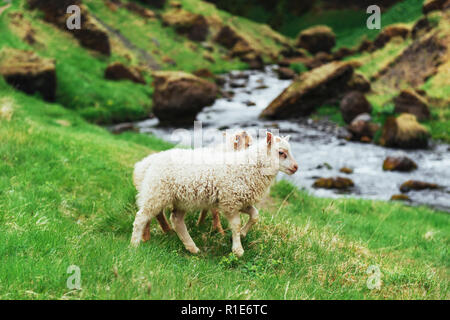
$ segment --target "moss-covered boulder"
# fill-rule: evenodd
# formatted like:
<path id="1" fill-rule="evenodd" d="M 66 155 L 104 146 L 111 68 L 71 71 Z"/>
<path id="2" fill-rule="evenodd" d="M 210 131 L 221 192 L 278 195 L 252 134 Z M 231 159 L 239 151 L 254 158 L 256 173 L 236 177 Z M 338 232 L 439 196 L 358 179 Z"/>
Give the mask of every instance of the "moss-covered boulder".
<path id="1" fill-rule="evenodd" d="M 44 12 L 44 19 L 49 22 L 52 23 L 61 29 L 70 33 L 86 48 L 93 50 L 108 56 L 111 54 L 111 49 L 108 32 L 105 29 L 95 18 L 90 15 L 87 8 L 83 5 L 81 0 L 63 0 L 59 1 L 45 0 L 28 0 L 28 4 L 31 9 L 37 9 Z M 70 5 L 78 5 L 81 10 L 81 28 L 77 29 L 69 30 L 66 24 L 67 20 L 70 15 L 66 11 Z"/>
<path id="2" fill-rule="evenodd" d="M 328 103 L 336 103 L 348 92 L 354 90 L 363 89 L 367 89 L 367 85 L 363 85 L 360 78 L 355 80 L 355 74 L 351 63 L 345 62 L 333 62 L 304 73 L 303 73 L 273 101 L 269 105 L 261 114 L 261 117 L 276 119 L 285 119 L 295 117 L 307 116 L 318 107 Z"/>
<path id="3" fill-rule="evenodd" d="M 153 73 L 154 80 L 153 84 L 155 90 L 153 96 L 153 111 L 162 123 L 169 123 L 173 124 L 182 123 L 188 123 L 193 121 L 198 113 L 206 106 L 213 104 L 218 93 L 218 89 L 216 84 L 188 73 L 177 71 L 159 71 Z"/>
<path id="4" fill-rule="evenodd" d="M 336 37 L 332 29 L 327 26 L 319 25 L 304 30 L 298 35 L 296 44 L 298 48 L 303 48 L 314 54 L 319 52 L 323 52 L 330 53 L 332 48 L 336 45 Z"/>
<path id="5" fill-rule="evenodd" d="M 226 48 L 228 49 L 232 49 L 239 41 L 244 42 L 246 42 L 244 38 L 233 28 L 229 27 L 231 26 L 224 25 L 217 34 L 214 39 L 214 41 L 220 44 Z"/>
<path id="6" fill-rule="evenodd" d="M 287 80 L 294 79 L 296 75 L 295 71 L 289 68 L 283 67 L 279 67 L 281 68 L 276 69 L 276 73 L 278 74 L 278 78 L 282 80 Z"/>
<path id="7" fill-rule="evenodd" d="M 417 169 L 417 164 L 411 159 L 405 156 L 389 156 L 384 160 L 383 165 L 383 170 L 386 171 L 392 171 L 409 172 Z"/>
<path id="8" fill-rule="evenodd" d="M 406 39 L 410 33 L 410 28 L 407 26 L 403 24 L 393 24 L 395 25 L 390 25 L 386 27 L 381 31 L 373 42 L 374 48 L 381 48 L 385 46 L 392 38 L 396 37 L 400 37 L 404 39 Z"/>
<path id="9" fill-rule="evenodd" d="M 197 41 L 205 41 L 208 35 L 209 31 L 209 27 L 207 21 L 204 16 L 199 14 L 195 14 L 185 10 L 181 9 L 171 9 L 163 14 L 162 17 L 163 24 L 174 27 L 177 32 L 181 34 L 185 34 L 190 40 Z"/>
<path id="10" fill-rule="evenodd" d="M 418 191 L 428 189 L 438 189 L 441 187 L 435 183 L 431 183 L 414 180 L 408 180 L 400 186 L 400 190 L 402 193 L 406 193 L 410 191 Z"/>
<path id="11" fill-rule="evenodd" d="M 108 56 L 111 54 L 111 46 L 109 40 L 109 36 L 106 30 L 100 24 L 96 19 L 89 15 L 86 15 L 82 20 L 81 25 L 81 29 L 69 30 L 75 37 L 79 40 L 80 44 L 86 48 L 93 50 Z"/>
<path id="12" fill-rule="evenodd" d="M 438 72 L 438 68 L 447 61 L 446 56 L 448 41 L 448 37 L 444 37 L 439 35 L 434 32 L 430 32 L 423 36 L 418 38 L 399 55 L 395 60 L 380 71 L 377 77 L 377 82 L 387 87 L 402 89 L 406 84 L 413 88 L 416 88 L 424 84 L 427 80 Z"/>
<path id="13" fill-rule="evenodd" d="M 390 199 L 392 201 L 405 201 L 409 202 L 412 201 L 410 197 L 404 194 L 394 194 L 396 195 L 392 195 Z"/>
<path id="14" fill-rule="evenodd" d="M 340 168 L 339 172 L 347 174 L 351 174 L 353 173 L 353 169 L 348 167 L 344 167 Z"/>
<path id="15" fill-rule="evenodd" d="M 146 84 L 145 80 L 139 71 L 135 68 L 126 66 L 119 62 L 115 62 L 107 66 L 105 72 L 105 78 L 111 80 L 129 80 L 137 83 Z"/>
<path id="16" fill-rule="evenodd" d="M 336 177 L 334 178 L 320 178 L 315 181 L 313 185 L 314 188 L 335 189 L 344 190 L 350 188 L 354 186 L 354 182 L 351 179 L 347 178 L 340 177 Z"/>
<path id="17" fill-rule="evenodd" d="M 393 147 L 407 149 L 411 149 L 428 148 L 428 139 L 430 135 L 426 128 L 417 122 L 416 116 L 407 113 L 403 113 L 398 118 L 392 117 L 388 117 L 383 127 L 382 135 L 380 139 L 380 144 L 387 147 Z"/>
<path id="18" fill-rule="evenodd" d="M 166 3 L 166 0 L 135 0 L 153 7 L 161 9 L 162 8 L 163 8 Z"/>
<path id="19" fill-rule="evenodd" d="M 142 6 L 137 3 L 133 2 L 129 2 L 124 5 L 124 6 L 126 9 L 146 19 L 151 19 L 156 18 L 156 13 L 151 10 Z"/>
<path id="20" fill-rule="evenodd" d="M 32 94 L 39 93 L 45 100 L 52 101 L 55 99 L 56 86 L 57 84 L 54 60 L 40 57 L 31 51 L 25 51 L 13 49 L 3 49 L 0 53 L 0 73 L 8 83 L 17 89 L 23 91 L 28 94 Z"/>
<path id="21" fill-rule="evenodd" d="M 259 69 L 263 68 L 264 64 L 262 54 L 245 35 L 240 33 L 230 26 L 224 25 L 220 29 L 214 38 L 215 42 L 220 44 L 226 48 L 230 50 L 230 56 L 234 58 L 238 58 L 244 62 L 248 63 L 251 69 Z"/>
<path id="22" fill-rule="evenodd" d="M 359 115 L 354 119 L 352 121 L 347 127 L 348 131 L 352 134 L 351 135 L 350 139 L 356 141 L 367 142 L 371 142 L 376 133 L 380 129 L 380 125 L 372 122 L 371 116 L 367 112 Z"/>
<path id="23" fill-rule="evenodd" d="M 430 111 L 427 105 L 426 99 L 418 94 L 414 91 L 409 89 L 405 89 L 407 90 L 402 90 L 398 96 L 394 98 L 395 107 L 394 111 L 397 113 L 407 113 L 414 114 L 418 120 L 422 121 L 430 118 Z"/>
<path id="24" fill-rule="evenodd" d="M 341 101 L 340 106 L 340 110 L 343 118 L 346 123 L 351 123 L 357 116 L 361 114 L 366 113 L 370 114 L 372 110 L 372 106 L 368 101 L 363 93 L 359 91 L 351 91 L 345 95 Z"/>
<path id="25" fill-rule="evenodd" d="M 448 6 L 450 6 L 450 1 L 448 0 L 426 0 L 423 5 L 422 10 L 424 14 L 427 14 L 433 11 L 442 10 Z"/>

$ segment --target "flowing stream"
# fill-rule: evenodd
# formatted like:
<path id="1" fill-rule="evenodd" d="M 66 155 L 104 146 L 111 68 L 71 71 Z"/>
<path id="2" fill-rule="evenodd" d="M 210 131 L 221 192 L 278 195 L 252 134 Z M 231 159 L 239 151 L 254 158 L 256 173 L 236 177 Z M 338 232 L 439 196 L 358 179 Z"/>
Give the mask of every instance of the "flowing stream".
<path id="1" fill-rule="evenodd" d="M 259 129 L 278 129 L 281 135 L 291 135 L 291 144 L 293 153 L 299 165 L 299 171 L 291 177 L 281 173 L 278 178 L 289 180 L 299 187 L 307 190 L 312 194 L 319 197 L 354 197 L 372 199 L 389 200 L 392 195 L 400 193 L 399 188 L 402 183 L 411 179 L 440 184 L 442 188 L 435 190 L 412 191 L 408 193 L 414 204 L 424 204 L 450 212 L 450 146 L 445 144 L 433 144 L 429 150 L 402 151 L 358 142 L 351 142 L 338 138 L 340 129 L 334 124 L 327 121 L 306 119 L 287 121 L 268 121 L 258 119 L 260 112 L 290 84 L 291 80 L 279 80 L 272 67 L 268 66 L 264 71 L 238 71 L 225 75 L 226 83 L 223 90 L 234 92 L 233 98 L 218 98 L 213 106 L 205 108 L 196 118 L 202 122 L 204 144 L 218 142 L 208 133 L 212 129 L 224 129 L 243 128 L 255 136 Z M 170 127 L 159 127 L 157 118 L 136 123 L 141 133 L 150 133 L 174 143 L 190 144 L 193 128 L 186 128 L 180 131 Z M 382 170 L 383 161 L 387 156 L 404 154 L 418 163 L 418 169 L 410 173 L 388 172 Z M 356 186 L 345 192 L 337 190 L 316 189 L 311 186 L 318 177 L 335 177 L 338 176 L 351 178 Z M 353 168 L 353 173 L 348 175 L 338 171 L 343 167 Z"/>

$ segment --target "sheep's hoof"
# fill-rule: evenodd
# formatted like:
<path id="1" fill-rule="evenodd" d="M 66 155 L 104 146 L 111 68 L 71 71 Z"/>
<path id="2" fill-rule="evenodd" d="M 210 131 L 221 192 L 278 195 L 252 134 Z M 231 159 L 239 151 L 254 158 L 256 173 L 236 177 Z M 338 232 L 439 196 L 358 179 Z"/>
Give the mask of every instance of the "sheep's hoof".
<path id="1" fill-rule="evenodd" d="M 186 247 L 186 248 L 190 253 L 194 254 L 198 254 L 200 251 L 200 249 L 196 247 Z"/>
<path id="2" fill-rule="evenodd" d="M 140 243 L 139 239 L 135 240 L 137 239 L 132 239 L 130 243 L 131 247 L 136 248 L 138 247 Z"/>
<path id="3" fill-rule="evenodd" d="M 238 257 L 242 257 L 244 253 L 244 252 L 243 248 L 235 248 L 232 250 L 234 254 Z"/>

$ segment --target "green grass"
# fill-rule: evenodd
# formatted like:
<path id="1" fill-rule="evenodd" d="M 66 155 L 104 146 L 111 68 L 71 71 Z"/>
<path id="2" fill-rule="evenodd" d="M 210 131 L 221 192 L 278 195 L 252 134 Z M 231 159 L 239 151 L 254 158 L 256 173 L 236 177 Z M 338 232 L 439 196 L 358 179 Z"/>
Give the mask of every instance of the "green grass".
<path id="1" fill-rule="evenodd" d="M 202 253 L 196 257 L 188 254 L 175 234 L 164 235 L 153 221 L 151 241 L 134 250 L 128 246 L 135 212 L 135 192 L 131 179 L 133 164 L 150 152 L 170 148 L 168 144 L 152 137 L 144 137 L 131 133 L 115 136 L 103 129 L 86 123 L 76 112 L 11 90 L 2 89 L 0 105 L 0 216 L 0 299 L 293 299 L 449 299 L 448 278 L 449 215 L 423 207 L 415 208 L 392 203 L 347 199 L 338 200 L 318 199 L 296 189 L 284 182 L 277 184 L 260 206 L 262 219 L 242 242 L 246 251 L 242 260 L 230 255 L 230 231 L 225 238 L 209 231 L 210 217 L 201 228 L 195 226 L 197 215 L 188 215 L 187 224 Z M 66 287 L 67 269 L 71 264 L 81 267 L 81 290 L 70 290 Z M 382 274 L 380 290 L 368 290 L 366 269 L 372 265 L 378 266 Z M 9 121 L 4 108 L 6 104 L 12 106 L 12 116 Z"/>
<path id="2" fill-rule="evenodd" d="M 366 26 L 366 22 L 369 16 L 364 10 L 359 11 L 353 10 L 328 10 L 324 11 L 309 12 L 299 18 L 288 14 L 286 14 L 285 22 L 279 30 L 284 34 L 291 37 L 296 37 L 299 32 L 311 26 L 322 24 L 327 25 L 332 28 L 336 35 L 337 39 L 336 49 L 343 47 L 352 47 L 358 44 L 364 38 L 373 40 L 378 34 L 380 30 L 369 30 Z M 423 0 L 404 0 L 394 5 L 381 15 L 381 20 L 382 28 L 395 23 L 408 23 L 413 22 L 419 18 L 422 14 L 422 8 Z"/>
<path id="3" fill-rule="evenodd" d="M 301 31 L 315 25 L 327 25 L 332 28 L 337 37 L 336 49 L 343 47 L 352 47 L 358 44 L 363 38 L 374 39 L 378 34 L 380 30 L 369 30 L 366 26 L 366 22 L 369 16 L 365 10 L 353 10 L 349 9 L 337 10 L 323 10 L 320 3 L 313 9 L 301 16 L 297 16 L 290 12 L 287 6 L 280 2 L 275 12 L 269 12 L 260 4 L 249 3 L 243 4 L 242 1 L 236 1 L 235 7 L 239 9 L 231 8 L 233 10 L 238 11 L 256 21 L 263 23 L 272 22 L 276 25 L 276 29 L 283 34 L 294 39 Z M 382 28 L 395 23 L 408 23 L 413 22 L 419 18 L 422 14 L 422 10 L 423 0 L 404 0 L 394 5 L 383 13 L 381 18 Z M 273 19 L 275 15 L 278 19 Z"/>
<path id="4" fill-rule="evenodd" d="M 302 63 L 293 63 L 288 67 L 290 68 L 296 72 L 298 74 L 308 71 L 308 68 Z"/>
<path id="5" fill-rule="evenodd" d="M 368 79 L 370 79 L 386 67 L 391 63 L 411 44 L 410 40 L 398 42 L 394 41 L 389 42 L 386 46 L 380 49 L 373 52 L 366 52 L 349 57 L 343 60 L 348 60 L 357 61 L 361 63 L 360 67 L 356 68 L 356 70 L 364 75 Z"/>
<path id="6" fill-rule="evenodd" d="M 164 69 L 171 70 L 180 70 L 192 72 L 201 68 L 209 68 L 212 72 L 221 73 L 236 69 L 244 69 L 247 65 L 236 59 L 230 61 L 222 58 L 223 54 L 216 50 L 211 54 L 215 61 L 214 63 L 204 59 L 203 56 L 207 51 L 203 46 L 195 42 L 190 41 L 184 36 L 177 34 L 173 28 L 163 26 L 161 19 L 150 20 L 146 20 L 124 8 L 119 8 L 115 13 L 107 8 L 103 1 L 97 1 L 89 0 L 85 3 L 93 13 L 109 25 L 117 29 L 136 46 L 147 51 L 161 64 Z M 166 64 L 163 60 L 164 56 L 176 61 L 176 65 Z"/>
<path id="7" fill-rule="evenodd" d="M 378 34 L 380 30 L 369 30 L 366 26 L 366 22 L 369 16 L 365 10 L 353 10 L 349 9 L 335 10 L 323 10 L 320 3 L 316 4 L 314 8 L 301 16 L 294 15 L 287 7 L 284 2 L 280 1 L 274 12 L 270 12 L 261 5 L 246 1 L 247 2 L 237 0 L 233 6 L 229 2 L 222 4 L 233 12 L 238 12 L 252 19 L 261 23 L 272 23 L 278 31 L 287 36 L 293 38 L 297 37 L 300 31 L 315 25 L 327 25 L 333 29 L 337 37 L 336 49 L 343 47 L 352 47 L 358 44 L 363 38 L 374 39 Z M 394 5 L 382 14 L 382 28 L 395 23 L 408 23 L 413 22 L 419 18 L 422 14 L 422 10 L 423 0 L 404 0 Z"/>
<path id="8" fill-rule="evenodd" d="M 1 47 L 10 47 L 35 51 L 40 56 L 55 59 L 56 63 L 57 84 L 56 101 L 68 108 L 76 110 L 84 117 L 90 121 L 100 123 L 107 123 L 140 119 L 144 118 L 151 109 L 151 95 L 153 90 L 150 85 L 141 85 L 126 81 L 115 82 L 104 79 L 104 71 L 109 63 L 116 61 L 125 62 L 123 57 L 115 53 L 109 58 L 98 55 L 79 46 L 78 42 L 66 32 L 60 30 L 40 20 L 38 12 L 31 12 L 22 8 L 23 4 L 14 3 L 0 21 L 0 27 L 2 31 L 0 42 Z M 37 38 L 40 44 L 32 47 L 24 43 L 10 30 L 8 12 L 18 12 L 23 12 L 25 21 L 30 21 L 37 34 Z M 148 75 L 146 81 L 150 81 Z"/>
<path id="9" fill-rule="evenodd" d="M 335 106 L 325 105 L 327 106 L 322 106 L 317 109 L 312 116 L 313 119 L 320 119 L 325 118 L 334 122 L 341 126 L 345 126 L 346 124 L 342 117 L 339 106 Z"/>

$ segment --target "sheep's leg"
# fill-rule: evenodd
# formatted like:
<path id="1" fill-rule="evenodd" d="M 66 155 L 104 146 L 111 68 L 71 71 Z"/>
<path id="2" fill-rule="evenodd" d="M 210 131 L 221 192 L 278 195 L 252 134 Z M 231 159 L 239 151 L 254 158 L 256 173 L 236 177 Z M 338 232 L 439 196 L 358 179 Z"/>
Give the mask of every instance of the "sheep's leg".
<path id="1" fill-rule="evenodd" d="M 207 213 L 208 210 L 205 209 L 201 211 L 199 218 L 197 222 L 197 226 L 202 225 L 206 217 Z"/>
<path id="2" fill-rule="evenodd" d="M 190 252 L 194 254 L 198 253 L 200 251 L 195 244 L 188 232 L 185 223 L 184 219 L 185 215 L 185 212 L 177 210 L 176 210 L 171 214 L 170 219 L 171 221 L 174 229 L 178 236 L 185 246 L 186 249 Z"/>
<path id="3" fill-rule="evenodd" d="M 171 231 L 172 229 L 169 224 L 165 215 L 163 211 L 156 216 L 156 217 L 164 233 L 167 233 Z"/>
<path id="4" fill-rule="evenodd" d="M 226 214 L 226 216 L 229 222 L 231 230 L 232 230 L 232 252 L 237 255 L 236 256 L 240 257 L 244 254 L 244 250 L 241 243 L 240 231 L 241 227 L 240 220 L 240 216 L 239 212 L 238 212 L 230 214 Z"/>
<path id="5" fill-rule="evenodd" d="M 251 227 L 259 221 L 259 214 L 257 209 L 253 206 L 250 206 L 246 208 L 241 212 L 248 214 L 250 216 L 248 221 L 241 231 L 241 236 L 244 237 L 246 236 L 249 231 Z"/>
<path id="6" fill-rule="evenodd" d="M 156 217 L 164 233 L 167 233 L 171 231 L 172 230 L 168 222 L 164 213 L 165 212 L 160 212 Z M 145 227 L 142 239 L 143 242 L 146 242 L 150 240 L 150 220 Z"/>
<path id="7" fill-rule="evenodd" d="M 135 247 L 137 247 L 143 237 L 145 227 L 152 217 L 146 213 L 144 210 L 145 209 L 141 209 L 137 212 L 133 226 L 133 231 L 131 239 L 131 245 Z"/>
<path id="8" fill-rule="evenodd" d="M 213 218 L 213 230 L 217 230 L 220 234 L 224 235 L 225 234 L 221 224 L 219 211 L 216 209 L 211 209 L 212 214 Z"/>
<path id="9" fill-rule="evenodd" d="M 152 221 L 148 221 L 145 227 L 144 228 L 143 236 L 142 237 L 142 241 L 145 242 L 149 241 L 150 239 L 150 222 Z"/>

